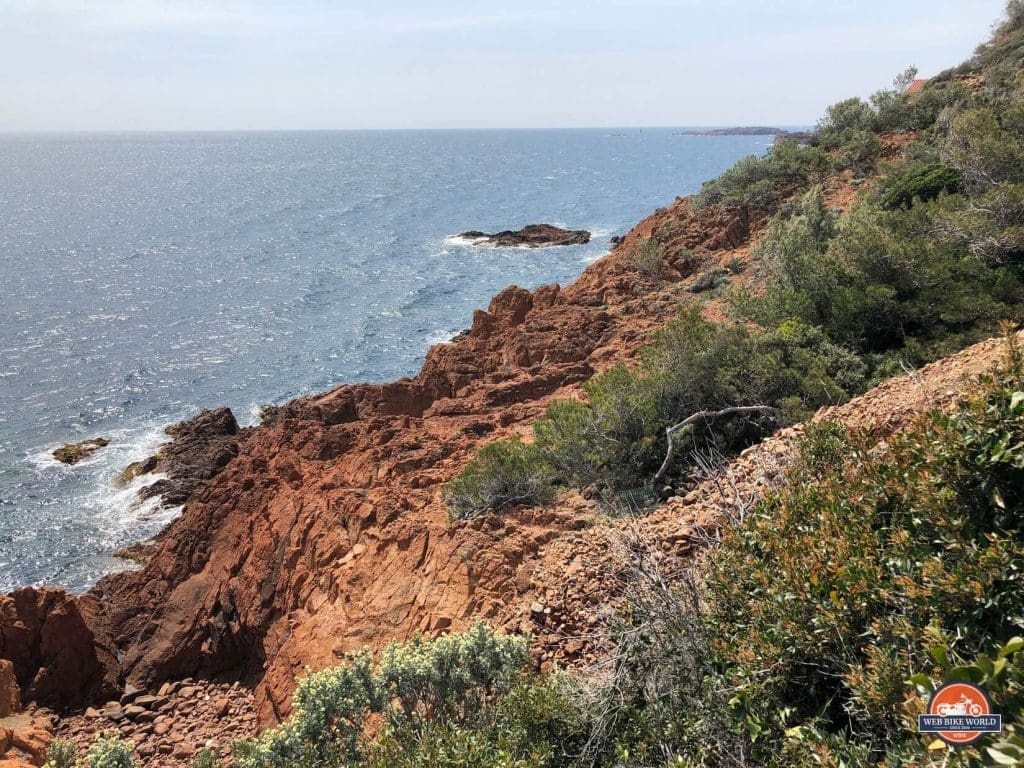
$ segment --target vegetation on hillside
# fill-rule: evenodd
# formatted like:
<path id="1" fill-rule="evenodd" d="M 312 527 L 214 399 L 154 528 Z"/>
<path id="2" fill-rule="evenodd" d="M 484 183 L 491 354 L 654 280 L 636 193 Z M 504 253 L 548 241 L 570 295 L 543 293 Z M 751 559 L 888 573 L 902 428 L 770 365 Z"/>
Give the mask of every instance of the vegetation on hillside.
<path id="1" fill-rule="evenodd" d="M 669 481 L 686 484 L 694 465 L 741 448 L 771 428 L 803 418 L 820 405 L 842 402 L 882 379 L 947 355 L 994 333 L 1002 320 L 1024 320 L 1024 70 L 1021 16 L 1014 1 L 1003 24 L 970 64 L 939 76 L 915 94 L 906 93 L 913 69 L 867 101 L 851 98 L 829 108 L 809 146 L 783 140 L 762 157 L 749 157 L 703 188 L 693 205 L 752 206 L 773 215 L 753 248 L 760 273 L 756 290 L 731 290 L 727 296 L 734 322 L 710 324 L 689 307 L 652 344 L 635 370 L 618 367 L 588 382 L 585 401 L 555 402 L 535 427 L 533 442 L 489 445 L 445 491 L 454 519 L 520 504 L 546 504 L 558 487 L 574 487 L 614 505 L 619 493 L 649 485 L 667 449 L 665 429 L 702 410 L 757 404 L 777 408 L 777 416 L 744 415 L 696 427 L 682 437 Z M 829 178 L 871 175 L 871 182 L 844 212 L 829 208 L 823 187 Z M 667 254 L 657 235 L 638 246 L 637 271 L 650 280 L 663 258 L 698 262 L 694 253 Z M 720 287 L 729 273 L 709 271 L 690 290 Z M 886 141 L 903 147 L 897 159 L 883 156 Z"/>

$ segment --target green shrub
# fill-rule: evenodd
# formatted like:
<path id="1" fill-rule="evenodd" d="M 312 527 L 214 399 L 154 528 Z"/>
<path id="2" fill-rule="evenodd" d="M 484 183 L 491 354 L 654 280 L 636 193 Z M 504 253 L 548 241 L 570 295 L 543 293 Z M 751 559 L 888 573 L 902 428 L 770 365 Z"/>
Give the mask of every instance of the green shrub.
<path id="1" fill-rule="evenodd" d="M 982 189 L 1001 182 L 1020 182 L 1024 177 L 1024 150 L 1021 133 L 1003 124 L 1007 116 L 1013 118 L 1020 105 L 1014 104 L 1008 115 L 1001 118 L 997 111 L 989 107 L 980 107 L 962 112 L 952 119 L 947 137 L 943 145 L 943 157 L 946 163 L 958 171 L 969 185 Z M 1021 128 L 1011 122 L 1013 128 Z"/>
<path id="2" fill-rule="evenodd" d="M 767 499 L 711 553 L 706 579 L 709 645 L 730 691 L 736 726 L 749 733 L 755 756 L 770 765 L 787 759 L 784 745 L 798 733 L 821 749 L 851 751 L 854 744 L 870 758 L 846 764 L 875 765 L 913 736 L 906 722 L 913 710 L 906 680 L 916 671 L 938 673 L 933 652 L 937 637 L 955 638 L 960 652 L 972 656 L 1019 633 L 1024 622 L 1024 597 L 1018 565 L 1024 561 L 1024 396 L 1011 381 L 967 402 L 953 414 L 933 413 L 878 450 L 867 437 L 817 436 L 783 491 Z M 846 450 L 846 462 L 837 467 L 836 457 Z"/>
<path id="3" fill-rule="evenodd" d="M 1024 761 L 1024 670 L 1024 638 L 1016 637 L 995 650 L 994 655 L 982 654 L 973 659 L 963 659 L 953 648 L 952 638 L 937 637 L 932 656 L 940 660 L 942 682 L 964 681 L 983 687 L 992 702 L 993 711 L 1002 715 L 1003 731 L 999 734 L 985 736 L 973 745 L 958 748 L 951 756 L 961 765 L 1021 765 Z M 922 709 L 935 689 L 931 674 L 917 673 L 911 677 L 922 697 Z M 916 747 L 920 756 L 932 746 L 922 739 Z"/>
<path id="4" fill-rule="evenodd" d="M 74 742 L 69 739 L 61 738 L 56 738 L 51 741 L 47 751 L 47 758 L 43 768 L 73 768 L 76 764 L 76 748 Z"/>
<path id="5" fill-rule="evenodd" d="M 643 240 L 637 245 L 634 254 L 634 262 L 639 272 L 644 275 L 650 277 L 657 276 L 660 271 L 665 254 L 665 247 L 655 238 L 651 237 Z"/>
<path id="6" fill-rule="evenodd" d="M 509 768 L 556 768 L 573 765 L 585 735 L 584 724 L 575 702 L 570 698 L 570 687 L 561 683 L 558 675 L 545 680 L 525 679 L 484 710 L 472 725 L 428 723 L 414 743 L 405 742 L 390 731 L 367 749 L 366 768 Z"/>
<path id="7" fill-rule="evenodd" d="M 747 264 L 745 260 L 740 256 L 737 255 L 729 258 L 725 266 L 726 270 L 733 275 L 738 275 L 745 271 Z"/>
<path id="8" fill-rule="evenodd" d="M 752 156 L 742 159 L 718 178 L 704 185 L 700 193 L 693 200 L 694 207 L 698 210 L 709 205 L 720 204 L 727 206 L 749 205 L 767 210 L 774 210 L 780 202 L 824 173 L 828 165 L 827 157 L 821 149 L 809 146 L 802 146 L 791 140 L 782 140 L 774 144 L 764 157 Z"/>
<path id="9" fill-rule="evenodd" d="M 217 768 L 220 764 L 220 751 L 218 748 L 208 747 L 200 750 L 192 760 L 190 768 Z"/>
<path id="10" fill-rule="evenodd" d="M 867 131 L 856 131 L 844 137 L 837 147 L 836 158 L 836 164 L 839 169 L 849 169 L 858 174 L 866 174 L 872 170 L 881 153 L 882 146 L 880 141 L 875 134 Z"/>
<path id="11" fill-rule="evenodd" d="M 819 122 L 817 127 L 819 135 L 827 137 L 840 136 L 849 132 L 862 131 L 871 132 L 875 130 L 876 113 L 871 105 L 859 98 L 855 97 L 838 102 L 828 107 L 825 115 Z"/>
<path id="12" fill-rule="evenodd" d="M 587 402 L 557 401 L 535 425 L 536 449 L 560 482 L 579 488 L 594 487 L 603 492 L 632 488 L 649 481 L 665 455 L 665 428 L 701 410 L 717 410 L 737 405 L 768 405 L 782 408 L 787 421 L 802 418 L 821 405 L 840 402 L 863 386 L 865 367 L 854 355 L 830 342 L 819 330 L 793 322 L 767 333 L 708 322 L 693 308 L 684 311 L 659 334 L 635 371 L 618 366 L 585 384 Z M 766 424 L 755 418 L 738 418 L 728 422 L 696 426 L 689 437 L 690 452 L 679 459 L 679 472 L 685 475 L 691 457 L 705 449 L 731 452 L 762 436 Z"/>
<path id="13" fill-rule="evenodd" d="M 834 342 L 864 354 L 874 368 L 881 370 L 892 351 L 912 365 L 922 364 L 994 333 L 1001 319 L 1017 319 L 1024 314 L 1017 268 L 1010 264 L 991 264 L 970 254 L 968 221 L 978 222 L 961 196 L 948 195 L 904 209 L 886 210 L 875 200 L 862 199 L 838 220 L 826 209 L 818 191 L 806 194 L 796 214 L 773 221 L 755 251 L 769 269 L 768 288 L 761 295 L 739 294 L 735 300 L 740 313 L 764 325 L 775 325 L 790 317 L 823 329 Z"/>
<path id="14" fill-rule="evenodd" d="M 726 270 L 711 270 L 699 276 L 688 289 L 690 293 L 700 293 L 715 290 L 729 283 L 729 272 Z"/>
<path id="15" fill-rule="evenodd" d="M 418 637 L 406 643 L 393 642 L 385 648 L 375 668 L 367 651 L 350 655 L 344 665 L 308 675 L 299 684 L 294 695 L 292 716 L 283 724 L 235 747 L 236 764 L 242 768 L 285 768 L 304 761 L 330 765 L 348 764 L 363 759 L 362 738 L 367 714 L 378 714 L 387 728 L 387 737 L 404 749 L 412 748 L 426 732 L 447 726 L 472 725 L 491 701 L 504 695 L 516 686 L 529 661 L 527 638 L 502 636 L 485 624 L 476 624 L 464 633 L 448 635 L 429 640 Z"/>
<path id="16" fill-rule="evenodd" d="M 117 733 L 113 732 L 100 734 L 89 748 L 82 762 L 83 768 L 134 768 L 135 764 L 133 756 L 134 744 L 129 741 L 122 740 Z"/>
<path id="17" fill-rule="evenodd" d="M 958 172 L 942 163 L 932 163 L 925 165 L 912 165 L 888 176 L 881 190 L 881 206 L 889 211 L 898 208 L 908 209 L 916 202 L 927 202 L 935 199 L 942 194 L 957 193 L 960 189 L 962 181 Z"/>
<path id="18" fill-rule="evenodd" d="M 453 519 L 470 519 L 489 509 L 497 511 L 512 506 L 543 504 L 553 497 L 552 478 L 537 450 L 518 439 L 494 442 L 484 446 L 460 474 L 445 486 L 445 498 Z"/>

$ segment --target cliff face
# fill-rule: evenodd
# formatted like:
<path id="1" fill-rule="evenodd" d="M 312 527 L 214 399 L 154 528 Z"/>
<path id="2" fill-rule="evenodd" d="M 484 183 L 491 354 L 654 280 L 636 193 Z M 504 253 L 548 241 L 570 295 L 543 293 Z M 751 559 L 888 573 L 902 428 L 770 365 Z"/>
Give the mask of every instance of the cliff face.
<path id="1" fill-rule="evenodd" d="M 632 356 L 690 295 L 686 289 L 695 276 L 672 255 L 685 249 L 700 254 L 709 270 L 741 254 L 758 222 L 747 210 L 691 212 L 683 199 L 640 223 L 614 252 L 594 264 L 572 285 L 505 289 L 473 317 L 472 329 L 455 343 L 432 347 L 418 376 L 388 384 L 346 386 L 275 409 L 262 427 L 235 432 L 222 413 L 202 416 L 217 429 L 185 429 L 164 459 L 183 469 L 187 482 L 164 489 L 187 504 L 183 515 L 160 535 L 148 564 L 140 571 L 109 576 L 79 600 L 47 591 L 32 598 L 45 617 L 54 603 L 81 617 L 81 627 L 69 627 L 86 660 L 60 672 L 65 688 L 45 701 L 60 707 L 98 700 L 125 682 L 144 687 L 188 676 L 231 676 L 255 685 L 261 717 L 267 722 L 285 714 L 296 677 L 307 667 L 333 665 L 347 651 L 424 631 L 433 632 L 465 624 L 471 616 L 507 619 L 507 606 L 530 591 L 529 570 L 539 548 L 587 522 L 590 506 L 580 499 L 550 511 L 450 524 L 440 490 L 484 441 L 526 429 L 552 398 L 570 396 L 595 372 Z M 41 633 L 8 650 L 23 688 L 57 673 Z M 635 266 L 634 245 L 666 222 L 673 222 L 672 244 L 658 274 L 640 275 Z M 15 621 L 9 611 L 0 615 L 5 631 Z"/>

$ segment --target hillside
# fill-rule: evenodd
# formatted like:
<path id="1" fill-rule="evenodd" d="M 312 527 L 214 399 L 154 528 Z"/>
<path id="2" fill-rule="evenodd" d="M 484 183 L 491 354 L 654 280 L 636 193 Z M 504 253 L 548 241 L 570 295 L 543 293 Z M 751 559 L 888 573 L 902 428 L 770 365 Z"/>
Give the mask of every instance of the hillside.
<path id="1" fill-rule="evenodd" d="M 1017 426 L 1004 391 L 1017 385 L 999 328 L 1024 319 L 1021 212 L 1024 198 L 1024 95 L 1021 91 L 1024 10 L 1017 2 L 978 56 L 907 96 L 911 72 L 867 103 L 854 98 L 831 107 L 810 146 L 782 140 L 763 158 L 747 158 L 700 192 L 653 213 L 570 285 L 504 289 L 458 340 L 431 348 L 418 376 L 383 385 L 347 385 L 267 411 L 261 426 L 237 431 L 226 412 L 208 412 L 175 429 L 175 443 L 156 460 L 168 479 L 155 487 L 186 509 L 150 546 L 140 570 L 106 577 L 84 596 L 26 587 L 0 601 L 0 689 L 30 707 L 7 725 L 9 758 L 40 755 L 54 732 L 84 747 L 107 727 L 134 741 L 144 765 L 184 765 L 213 739 L 219 749 L 286 721 L 235 756 L 245 765 L 334 764 L 360 753 L 364 711 L 377 712 L 383 739 L 365 748 L 382 765 L 696 765 L 873 764 L 917 749 L 894 725 L 918 700 L 903 681 L 919 669 L 928 602 L 907 626 L 894 628 L 876 614 L 832 616 L 844 648 L 877 629 L 879 639 L 819 679 L 794 660 L 790 673 L 808 681 L 796 695 L 766 670 L 747 674 L 760 649 L 736 643 L 746 630 L 782 657 L 803 659 L 805 638 L 778 639 L 789 621 L 755 562 L 786 577 L 788 565 L 765 520 L 797 518 L 801 486 L 829 488 L 818 523 L 801 519 L 792 534 L 820 525 L 857 472 L 910 497 L 918 491 L 873 463 L 913 462 L 902 440 L 919 439 L 920 464 L 944 479 L 927 411 L 953 412 L 956 430 L 972 418 L 1016 440 Z M 963 589 L 964 615 L 935 610 L 934 632 L 968 637 L 950 653 L 987 653 L 1016 632 L 1016 604 L 983 562 Z M 463 653 L 473 680 L 403 687 L 406 658 Z M 367 658 L 346 655 L 419 635 L 450 633 L 447 645 L 391 649 L 395 689 L 378 682 Z M 688 416 L 735 408 L 761 409 L 756 416 L 699 422 L 665 465 L 666 428 Z M 562 701 L 559 668 L 573 668 L 608 716 L 590 718 Z M 679 714 L 679 699 L 709 697 L 719 686 L 749 694 L 740 713 L 718 701 L 698 724 Z M 676 667 L 644 650 L 647 636 L 679 643 Z M 1016 542 L 1016 521 L 978 522 L 984 536 Z M 1013 472 L 994 485 L 1000 508 L 1018 511 Z M 665 636 L 659 606 L 670 606 L 684 626 Z M 460 633 L 482 619 L 509 634 L 500 636 Z M 476 755 L 480 762 L 439 762 L 445 750 Z M 751 605 L 722 584 L 751 584 Z M 834 451 L 811 467 L 808 443 Z M 809 598 L 801 606 L 812 623 L 823 609 Z M 838 582 L 833 552 L 819 570 Z M 845 542 L 841 525 L 821 540 Z M 721 631 L 701 628 L 704 610 Z M 913 649 L 892 651 L 891 634 Z M 353 717 L 341 702 L 364 702 Z M 961 589 L 954 569 L 945 587 Z M 799 710 L 804 693 L 817 709 Z"/>

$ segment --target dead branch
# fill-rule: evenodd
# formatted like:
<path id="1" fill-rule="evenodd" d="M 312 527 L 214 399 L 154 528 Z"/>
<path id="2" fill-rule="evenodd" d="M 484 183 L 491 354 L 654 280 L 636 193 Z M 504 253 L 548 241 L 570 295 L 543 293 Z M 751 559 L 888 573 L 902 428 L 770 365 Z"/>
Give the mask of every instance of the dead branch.
<path id="1" fill-rule="evenodd" d="M 675 446 L 673 438 L 677 432 L 700 420 L 711 421 L 728 416 L 755 413 L 777 413 L 779 409 L 769 406 L 757 405 L 753 406 L 735 406 L 716 411 L 703 410 L 693 414 L 682 421 L 666 429 L 667 448 L 665 460 L 652 480 L 655 485 L 663 481 L 669 470 L 675 457 Z"/>

